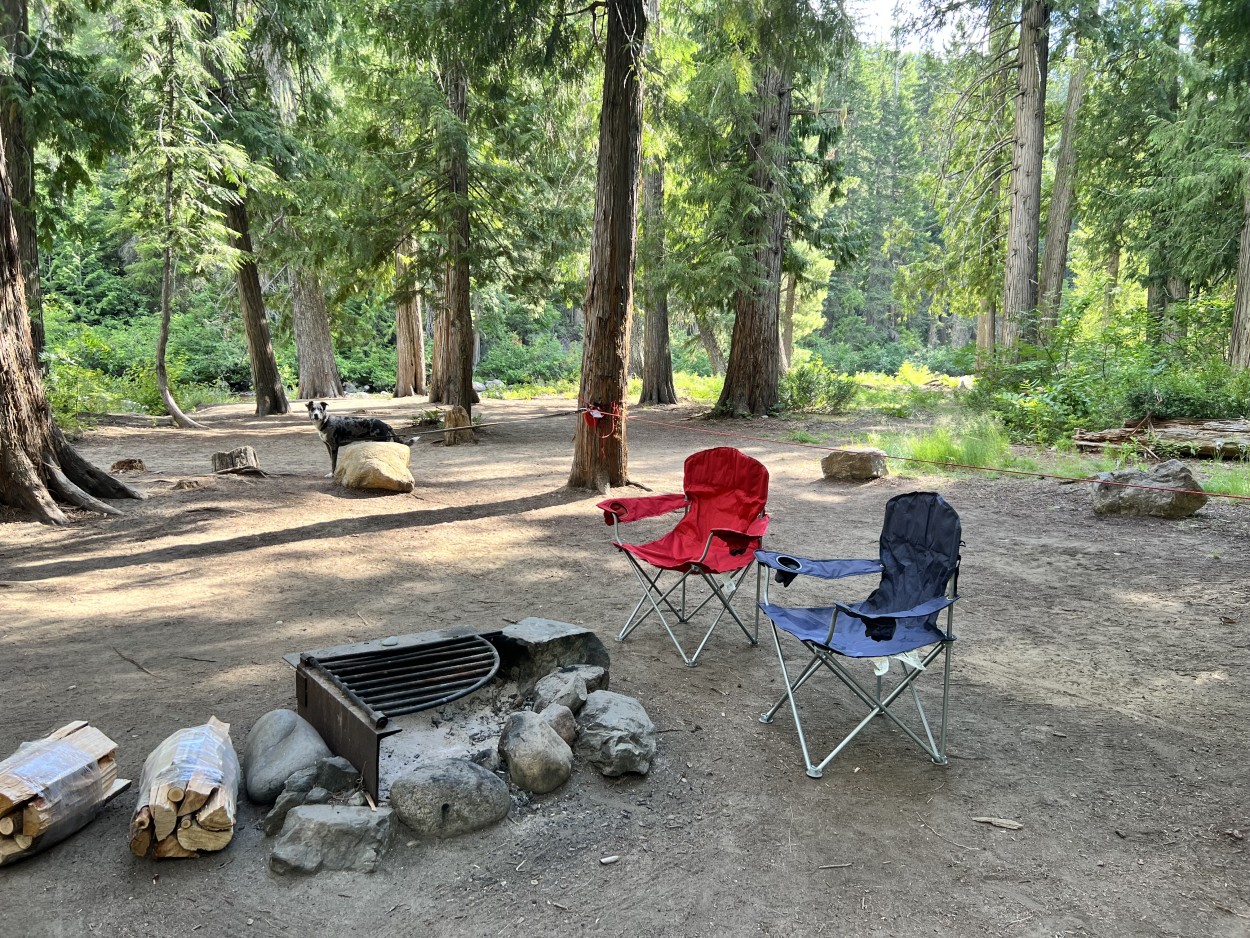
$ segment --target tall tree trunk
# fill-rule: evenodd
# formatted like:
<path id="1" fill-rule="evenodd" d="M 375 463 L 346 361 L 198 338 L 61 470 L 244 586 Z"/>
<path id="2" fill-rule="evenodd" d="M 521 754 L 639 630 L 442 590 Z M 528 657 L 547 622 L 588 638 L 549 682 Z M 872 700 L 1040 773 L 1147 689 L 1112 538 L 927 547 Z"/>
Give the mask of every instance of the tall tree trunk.
<path id="1" fill-rule="evenodd" d="M 658 163 L 644 176 L 644 228 L 647 233 L 647 242 L 653 248 L 644 287 L 646 300 L 642 386 L 639 404 L 673 404 L 677 401 L 673 376 L 669 330 L 668 287 L 664 278 L 665 240 L 663 201 L 665 169 L 662 163 Z"/>
<path id="2" fill-rule="evenodd" d="M 791 83 L 789 75 L 772 66 L 762 66 L 756 87 L 758 105 L 757 128 L 749 143 L 754 165 L 750 182 L 763 203 L 750 228 L 754 251 L 750 285 L 738 289 L 735 298 L 735 320 L 725 381 L 716 411 L 733 416 L 767 414 L 779 403 L 779 297 L 787 195 L 783 182 L 788 165 Z"/>
<path id="3" fill-rule="evenodd" d="M 792 272 L 786 275 L 785 290 L 785 300 L 782 307 L 781 320 L 781 355 L 780 364 L 781 372 L 785 373 L 790 369 L 793 357 L 794 345 L 794 314 L 797 298 L 797 274 Z"/>
<path id="4" fill-rule="evenodd" d="M 602 419 L 579 421 L 575 433 L 573 461 L 569 479 L 570 487 L 598 490 L 628 484 L 628 455 L 626 434 L 627 384 L 630 320 L 632 312 L 642 128 L 642 59 L 647 21 L 641 0 L 607 0 L 605 13 L 607 20 L 595 207 L 584 310 L 585 326 L 579 399 L 582 404 L 594 406 L 606 415 Z"/>
<path id="5" fill-rule="evenodd" d="M 1161 265 L 1158 261 L 1151 259 L 1146 283 L 1147 293 L 1146 309 L 1147 313 L 1147 336 L 1151 345 L 1157 346 L 1162 343 L 1164 334 L 1164 321 L 1166 305 L 1165 276 L 1159 269 Z"/>
<path id="6" fill-rule="evenodd" d="M 1187 316 L 1172 307 L 1187 302 L 1190 297 L 1190 282 L 1180 276 L 1168 276 L 1164 283 L 1163 341 L 1168 344 L 1174 344 L 1184 339 L 1187 333 Z"/>
<path id="7" fill-rule="evenodd" d="M 245 202 L 241 199 L 226 206 L 227 225 L 235 232 L 235 246 L 246 258 L 237 271 L 237 282 L 241 312 L 246 334 L 253 385 L 256 401 L 256 415 L 260 417 L 290 412 L 285 390 L 277 366 L 266 317 L 258 270 L 253 253 L 248 213 Z"/>
<path id="8" fill-rule="evenodd" d="M 1039 340 L 1044 344 L 1057 321 L 1067 263 L 1068 245 L 1075 189 L 1076 161 L 1075 140 L 1077 119 L 1084 91 L 1084 83 L 1088 67 L 1084 60 L 1079 60 L 1070 75 L 1050 205 L 1047 216 L 1046 236 L 1041 268 L 1041 286 L 1038 329 Z"/>
<path id="9" fill-rule="evenodd" d="M 1104 327 L 1109 327 L 1113 321 L 1119 288 L 1119 281 L 1122 247 L 1117 239 L 1113 244 L 1106 263 L 1106 284 L 1104 288 L 1103 313 L 1103 321 Z"/>
<path id="10" fill-rule="evenodd" d="M 5 160 L 12 190 L 14 224 L 16 228 L 25 286 L 25 296 L 28 313 L 31 319 L 31 337 L 37 361 L 41 359 L 45 343 L 39 254 L 37 239 L 37 221 L 34 209 L 35 185 L 33 144 L 27 137 L 24 119 L 19 107 L 11 97 L 8 105 L 0 110 L 0 132 L 5 142 Z M 28 15 L 27 0 L 0 0 L 0 28 L 4 32 L 5 48 L 12 62 L 29 55 Z M 20 80 L 10 70 L 4 81 L 16 82 Z"/>
<path id="11" fill-rule="evenodd" d="M 425 348 L 421 296 L 407 273 L 408 263 L 402 251 L 396 251 L 396 275 L 398 291 L 396 301 L 397 369 L 395 397 L 422 395 L 426 393 L 425 368 Z M 408 251 L 413 248 L 409 242 Z"/>
<path id="12" fill-rule="evenodd" d="M 299 382 L 297 397 L 305 400 L 343 397 L 344 391 L 335 357 L 324 291 L 317 275 L 309 269 L 295 269 L 290 281 L 292 294 L 293 328 L 297 351 Z"/>
<path id="13" fill-rule="evenodd" d="M 1002 316 L 1003 322 L 1000 337 L 1007 348 L 1014 348 L 1024 333 L 1028 320 L 1038 307 L 1038 252 L 1048 50 L 1049 0 L 1023 0 L 1019 40 L 1018 84 L 1015 102 L 1014 147 L 1011 179 L 1010 210 Z"/>
<path id="14" fill-rule="evenodd" d="M 977 366 L 983 366 L 991 360 L 995 350 L 998 325 L 996 302 L 992 297 L 982 297 L 980 302 L 981 306 L 980 311 L 977 316 L 976 341 L 977 349 Z"/>
<path id="15" fill-rule="evenodd" d="M 164 405 L 177 426 L 184 429 L 208 429 L 204 425 L 187 416 L 179 407 L 169 386 L 166 359 L 167 348 L 170 331 L 174 274 L 173 253 L 173 163 L 167 157 L 164 176 L 164 240 L 161 288 L 161 311 L 155 365 L 158 392 Z M 173 114 L 173 100 L 174 88 L 171 80 L 167 89 L 167 113 Z"/>
<path id="16" fill-rule="evenodd" d="M 50 524 L 64 524 L 68 521 L 57 502 L 116 516 L 119 511 L 99 498 L 144 498 L 140 493 L 81 458 L 53 424 L 31 338 L 31 324 L 26 305 L 24 281 L 7 169 L 0 160 L 0 502 L 28 512 L 37 520 Z M 0 123 L 0 148 L 3 144 L 3 127 Z"/>
<path id="17" fill-rule="evenodd" d="M 704 311 L 696 310 L 693 315 L 697 332 L 701 343 L 708 357 L 713 374 L 719 376 L 725 373 L 726 363 L 724 354 L 717 339 L 713 325 Z"/>
<path id="18" fill-rule="evenodd" d="M 449 162 L 446 179 L 448 204 L 447 250 L 443 294 L 445 306 L 436 323 L 435 335 L 437 368 L 431 379 L 430 400 L 463 407 L 468 413 L 478 400 L 472 385 L 474 339 L 470 297 L 470 272 L 468 252 L 471 244 L 468 184 L 467 106 L 468 79 L 462 63 L 454 62 L 445 68 L 443 77 L 450 112 L 459 124 L 449 140 Z"/>
<path id="19" fill-rule="evenodd" d="M 1244 220 L 1240 238 L 1239 257 L 1233 320 L 1230 341 L 1230 361 L 1234 369 L 1241 370 L 1250 368 L 1250 194 L 1246 194 L 1244 202 Z"/>

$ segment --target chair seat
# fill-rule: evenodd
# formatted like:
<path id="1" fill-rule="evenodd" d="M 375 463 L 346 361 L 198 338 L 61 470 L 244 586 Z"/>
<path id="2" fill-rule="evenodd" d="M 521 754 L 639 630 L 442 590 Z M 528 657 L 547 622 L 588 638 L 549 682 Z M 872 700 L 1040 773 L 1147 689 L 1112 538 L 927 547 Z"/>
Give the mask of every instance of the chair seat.
<path id="1" fill-rule="evenodd" d="M 684 573 L 690 571 L 695 563 L 699 563 L 701 569 L 714 573 L 724 573 L 740 570 L 753 562 L 752 550 L 742 550 L 735 554 L 731 550 L 731 544 L 713 536 L 711 546 L 707 547 L 707 536 L 692 537 L 690 529 L 679 526 L 658 539 L 644 544 L 617 544 L 618 548 L 656 568 Z M 706 547 L 708 556 L 703 557 Z"/>
<path id="2" fill-rule="evenodd" d="M 863 621 L 839 612 L 831 643 L 825 644 L 836 607 L 807 607 L 797 608 L 761 603 L 760 608 L 777 627 L 805 642 L 811 642 L 849 658 L 867 658 L 894 655 L 948 640 L 948 635 L 934 624 L 937 615 L 898 619 L 893 637 L 883 641 L 874 640 L 867 635 Z"/>

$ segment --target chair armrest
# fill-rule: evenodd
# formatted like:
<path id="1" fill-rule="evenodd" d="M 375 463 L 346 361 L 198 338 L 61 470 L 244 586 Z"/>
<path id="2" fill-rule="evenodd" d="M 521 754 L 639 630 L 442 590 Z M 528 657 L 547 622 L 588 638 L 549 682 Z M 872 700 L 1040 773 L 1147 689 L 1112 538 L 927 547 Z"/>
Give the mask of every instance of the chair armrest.
<path id="1" fill-rule="evenodd" d="M 678 494 L 612 499 L 598 503 L 596 507 L 603 510 L 605 524 L 611 525 L 617 522 L 627 523 L 661 515 L 680 509 L 687 504 L 686 496 Z"/>
<path id="2" fill-rule="evenodd" d="M 835 601 L 834 605 L 838 611 L 854 618 L 866 621 L 886 619 L 917 618 L 926 616 L 944 609 L 958 601 L 958 596 L 953 597 L 939 596 L 908 609 L 901 610 L 879 611 L 872 614 L 867 614 L 843 603 Z"/>
<path id="3" fill-rule="evenodd" d="M 778 581 L 786 585 L 797 575 L 813 576 L 823 579 L 838 579 L 846 577 L 881 573 L 882 566 L 879 560 L 859 559 L 838 559 L 818 560 L 793 556 L 771 551 L 755 551 L 755 557 L 758 563 L 778 571 L 779 575 Z"/>
<path id="4" fill-rule="evenodd" d="M 740 554 L 751 548 L 755 544 L 766 534 L 770 520 L 767 514 L 753 520 L 744 530 L 725 528 L 715 528 L 710 531 L 710 536 L 719 538 L 729 544 L 732 554 Z"/>

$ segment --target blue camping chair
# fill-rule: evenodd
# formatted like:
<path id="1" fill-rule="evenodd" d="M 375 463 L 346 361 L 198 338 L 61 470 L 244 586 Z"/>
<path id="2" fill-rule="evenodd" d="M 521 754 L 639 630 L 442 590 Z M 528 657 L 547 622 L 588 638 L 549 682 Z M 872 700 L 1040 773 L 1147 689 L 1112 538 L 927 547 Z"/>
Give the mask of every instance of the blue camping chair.
<path id="1" fill-rule="evenodd" d="M 759 720 L 770 724 L 781 706 L 789 700 L 809 777 L 819 778 L 824 768 L 876 717 L 886 716 L 939 764 L 946 764 L 946 735 L 950 680 L 950 652 L 953 641 L 953 605 L 958 598 L 961 528 L 958 515 L 937 493 L 919 492 L 896 496 L 887 501 L 878 560 L 813 560 L 770 551 L 756 551 L 757 577 L 769 567 L 776 581 L 787 587 L 798 575 L 830 580 L 879 573 L 881 582 L 865 601 L 799 609 L 771 603 L 768 596 L 768 577 L 764 577 L 760 609 L 770 619 L 786 692 Z M 820 763 L 812 763 L 795 696 L 823 667 L 831 671 L 870 711 Z M 936 743 L 914 683 L 940 655 L 944 658 L 941 727 Z M 782 631 L 798 639 L 813 657 L 794 680 L 790 676 L 780 639 Z M 893 712 L 890 707 L 909 689 L 924 731 L 924 739 Z M 843 659 L 874 659 L 875 691 L 858 679 Z M 883 693 L 883 679 L 893 658 L 904 673 L 895 687 Z M 940 611 L 946 610 L 945 630 L 937 626 Z"/>

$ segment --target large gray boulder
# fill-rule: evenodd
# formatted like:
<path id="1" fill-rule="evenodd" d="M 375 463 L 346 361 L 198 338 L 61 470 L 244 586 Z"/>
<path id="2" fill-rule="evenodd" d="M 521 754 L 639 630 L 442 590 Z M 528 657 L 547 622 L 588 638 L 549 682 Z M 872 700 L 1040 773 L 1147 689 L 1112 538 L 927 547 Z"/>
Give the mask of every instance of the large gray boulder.
<path id="1" fill-rule="evenodd" d="M 1189 470 L 1180 460 L 1172 459 L 1153 467 L 1149 472 L 1133 469 L 1126 469 L 1103 473 L 1097 476 L 1099 483 L 1093 486 L 1093 508 L 1095 513 L 1161 517 L 1175 519 L 1188 517 L 1206 504 L 1208 496 L 1202 493 L 1202 488 Z M 1137 488 L 1105 483 L 1126 483 L 1172 489 L 1183 489 L 1185 493 Z"/>
<path id="2" fill-rule="evenodd" d="M 505 760 L 513 782 L 522 789 L 539 794 L 552 791 L 567 781 L 572 772 L 573 756 L 571 748 L 559 735 L 553 727 L 532 711 L 520 711 L 510 714 L 503 728 L 498 749 Z"/>
<path id="3" fill-rule="evenodd" d="M 523 692 L 528 692 L 539 678 L 565 666 L 585 664 L 601 668 L 606 672 L 610 669 L 610 657 L 600 638 L 591 630 L 571 624 L 535 617 L 528 617 L 504 628 L 496 644 L 501 656 L 501 676 L 506 680 L 515 681 Z"/>
<path id="4" fill-rule="evenodd" d="M 380 807 L 375 811 L 367 807 L 320 805 L 304 805 L 291 810 L 270 855 L 269 866 L 275 873 L 314 873 L 320 870 L 375 871 L 393 843 L 396 828 L 394 812 L 390 808 Z"/>
<path id="5" fill-rule="evenodd" d="M 578 718 L 577 753 L 600 770 L 604 776 L 617 776 L 628 773 L 647 774 L 656 751 L 657 736 L 656 729 L 638 700 L 612 691 L 597 691 L 590 694 Z"/>
<path id="6" fill-rule="evenodd" d="M 313 727 L 291 710 L 279 709 L 268 712 L 260 718 L 249 733 L 241 752 L 247 796 L 253 802 L 259 804 L 272 804 L 283 789 L 287 779 L 295 772 L 313 766 L 321 759 L 331 757 L 332 753 Z"/>
<path id="7" fill-rule="evenodd" d="M 420 836 L 446 838 L 462 835 L 495 824 L 507 816 L 511 805 L 511 797 L 506 783 L 493 773 L 469 760 L 453 758 L 429 763 L 397 778 L 390 788 L 390 804 L 401 821 Z"/>

